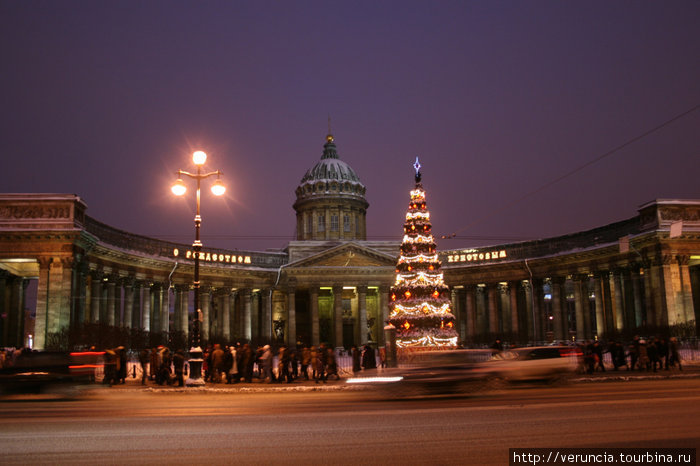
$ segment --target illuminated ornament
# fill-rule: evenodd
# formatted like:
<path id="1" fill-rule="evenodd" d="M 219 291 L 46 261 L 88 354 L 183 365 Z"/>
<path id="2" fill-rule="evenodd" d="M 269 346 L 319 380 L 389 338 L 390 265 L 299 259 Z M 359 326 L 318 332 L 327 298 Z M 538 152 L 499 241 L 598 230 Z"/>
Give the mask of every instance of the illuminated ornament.
<path id="1" fill-rule="evenodd" d="M 411 325 L 410 325 L 408 321 L 405 321 L 403 325 L 403 327 L 407 330 L 409 329 Z"/>
<path id="2" fill-rule="evenodd" d="M 441 321 L 441 326 L 439 327 L 444 328 L 444 321 Z"/>
<path id="3" fill-rule="evenodd" d="M 432 264 L 429 266 L 429 270 L 432 271 L 434 270 L 434 266 Z"/>
<path id="4" fill-rule="evenodd" d="M 439 297 L 440 294 L 436 289 L 433 293 L 433 295 L 435 298 Z"/>
<path id="5" fill-rule="evenodd" d="M 453 326 L 453 321 L 452 323 L 451 321 L 447 323 L 447 327 L 450 328 L 454 327 Z"/>
<path id="6" fill-rule="evenodd" d="M 415 225 L 412 225 L 411 228 L 411 230 L 415 230 Z"/>
<path id="7" fill-rule="evenodd" d="M 430 309 L 428 305 L 426 304 L 423 308 L 423 312 L 427 314 L 429 313 Z"/>
<path id="8" fill-rule="evenodd" d="M 396 295 L 394 294 L 393 293 L 391 297 L 392 301 L 395 301 L 396 299 Z"/>
<path id="9" fill-rule="evenodd" d="M 411 292 L 408 290 L 404 293 L 406 298 L 410 298 L 411 296 Z"/>
<path id="10" fill-rule="evenodd" d="M 407 268 L 408 271 L 411 271 L 412 269 L 413 268 L 409 265 Z"/>

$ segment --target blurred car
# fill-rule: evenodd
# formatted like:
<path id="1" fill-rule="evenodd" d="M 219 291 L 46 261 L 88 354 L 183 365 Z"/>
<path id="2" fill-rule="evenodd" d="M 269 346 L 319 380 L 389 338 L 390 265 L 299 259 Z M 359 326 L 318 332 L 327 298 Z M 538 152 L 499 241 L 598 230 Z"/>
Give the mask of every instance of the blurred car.
<path id="1" fill-rule="evenodd" d="M 379 387 L 386 395 L 397 396 L 414 396 L 428 394 L 443 394 L 470 393 L 503 387 L 510 383 L 537 382 L 546 382 L 550 383 L 563 381 L 570 374 L 576 371 L 580 363 L 581 353 L 577 348 L 566 346 L 548 346 L 544 347 L 524 347 L 496 353 L 472 350 L 437 351 L 422 353 L 416 361 L 401 368 L 383 371 L 379 377 L 359 377 L 348 379 L 348 383 Z"/>
<path id="2" fill-rule="evenodd" d="M 0 394 L 4 395 L 23 394 L 50 394 L 68 398 L 76 396 L 80 393 L 80 387 L 94 382 L 94 373 L 103 353 L 93 352 L 72 353 L 64 352 L 33 352 L 20 353 L 11 366 L 0 370 Z"/>

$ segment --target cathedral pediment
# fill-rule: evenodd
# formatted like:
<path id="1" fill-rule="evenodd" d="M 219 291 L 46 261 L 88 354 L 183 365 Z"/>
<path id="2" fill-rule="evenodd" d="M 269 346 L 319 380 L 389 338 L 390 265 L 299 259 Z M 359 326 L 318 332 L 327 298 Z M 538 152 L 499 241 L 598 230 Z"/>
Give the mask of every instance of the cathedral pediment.
<path id="1" fill-rule="evenodd" d="M 382 252 L 368 248 L 353 242 L 343 244 L 289 264 L 286 268 L 331 267 L 392 267 L 396 265 L 397 258 L 391 256 Z"/>

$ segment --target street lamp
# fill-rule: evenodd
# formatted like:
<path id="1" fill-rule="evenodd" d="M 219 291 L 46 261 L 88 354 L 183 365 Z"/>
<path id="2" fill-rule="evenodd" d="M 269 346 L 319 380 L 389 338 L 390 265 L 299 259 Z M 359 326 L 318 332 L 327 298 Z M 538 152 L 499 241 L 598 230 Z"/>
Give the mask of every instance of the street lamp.
<path id="1" fill-rule="evenodd" d="M 202 356 L 200 328 L 200 322 L 202 318 L 199 293 L 200 288 L 199 273 L 199 263 L 202 246 L 200 239 L 201 218 L 200 213 L 200 190 L 201 180 L 216 175 L 217 179 L 212 186 L 212 193 L 217 196 L 223 195 L 226 189 L 220 178 L 223 173 L 219 170 L 202 174 L 202 167 L 206 161 L 207 153 L 197 150 L 193 155 L 193 161 L 197 169 L 196 174 L 181 170 L 177 171 L 178 178 L 171 188 L 174 195 L 183 196 L 187 190 L 182 175 L 196 180 L 197 185 L 196 192 L 195 237 L 193 245 L 194 259 L 194 303 L 195 315 L 193 321 L 189 364 L 190 368 L 189 376 L 186 382 L 187 386 L 199 386 L 204 385 L 201 370 L 203 361 Z"/>

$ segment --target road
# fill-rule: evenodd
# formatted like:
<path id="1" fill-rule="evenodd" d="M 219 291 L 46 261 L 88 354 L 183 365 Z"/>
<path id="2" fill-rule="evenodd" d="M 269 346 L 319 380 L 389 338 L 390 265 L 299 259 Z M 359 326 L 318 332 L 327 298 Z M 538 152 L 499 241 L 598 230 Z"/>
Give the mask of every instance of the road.
<path id="1" fill-rule="evenodd" d="M 578 384 L 564 387 L 517 388 L 475 397 L 440 397 L 412 400 L 384 400 L 369 394 L 345 391 L 325 392 L 246 393 L 215 394 L 105 389 L 79 401 L 0 401 L 0 463 L 5 465 L 24 464 L 379 464 L 500 464 L 508 464 L 508 448 L 555 447 L 699 447 L 700 439 L 700 378 Z"/>

